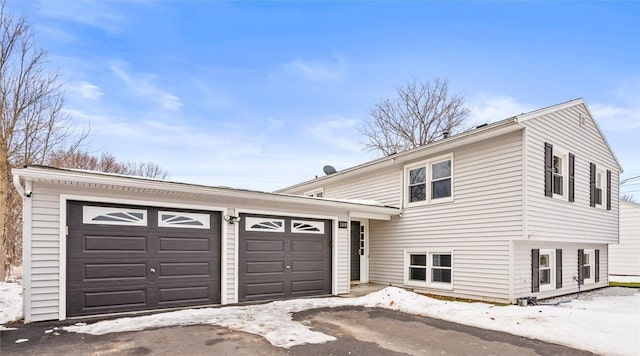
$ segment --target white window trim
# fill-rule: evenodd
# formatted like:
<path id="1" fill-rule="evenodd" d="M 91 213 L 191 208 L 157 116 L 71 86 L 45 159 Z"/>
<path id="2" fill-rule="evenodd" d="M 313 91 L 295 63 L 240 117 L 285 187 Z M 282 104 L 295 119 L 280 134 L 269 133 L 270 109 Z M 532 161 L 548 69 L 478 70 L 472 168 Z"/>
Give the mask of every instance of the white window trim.
<path id="1" fill-rule="evenodd" d="M 449 290 L 453 290 L 454 280 L 454 254 L 453 250 L 404 250 L 404 284 L 409 286 L 438 289 Z M 432 276 L 433 260 L 432 256 L 436 254 L 446 254 L 451 255 L 451 283 L 435 282 L 431 282 Z M 426 272 L 425 281 L 410 280 L 409 277 L 410 255 L 422 254 L 426 256 Z"/>
<path id="2" fill-rule="evenodd" d="M 324 187 L 320 187 L 322 188 L 319 188 L 305 192 L 303 195 L 307 197 L 318 197 L 323 198 L 324 196 Z"/>
<path id="3" fill-rule="evenodd" d="M 554 156 L 559 156 L 562 160 L 562 169 L 563 185 L 562 189 L 563 193 L 562 195 L 555 193 L 553 187 L 553 172 L 552 175 L 552 194 L 554 198 L 560 199 L 568 201 L 568 192 L 569 184 L 568 186 L 569 178 L 569 151 L 563 148 L 553 145 L 552 154 L 552 162 Z"/>
<path id="4" fill-rule="evenodd" d="M 147 226 L 147 215 L 148 213 L 146 209 L 125 208 L 117 207 L 118 208 L 89 205 L 83 205 L 83 224 L 98 225 L 108 225 L 131 226 Z M 132 213 L 141 214 L 142 218 L 138 220 L 121 218 L 121 221 L 114 217 L 115 220 L 92 220 L 103 215 L 113 214 L 111 213 L 131 214 Z"/>
<path id="5" fill-rule="evenodd" d="M 583 278 L 583 284 L 590 284 L 595 283 L 595 250 L 593 249 L 584 249 L 583 252 L 584 255 L 589 255 L 589 262 L 588 266 L 590 267 L 590 278 Z"/>
<path id="6" fill-rule="evenodd" d="M 599 205 L 596 201 L 595 205 L 597 208 L 606 209 L 606 203 L 607 185 L 606 170 L 601 168 L 596 163 L 596 188 L 598 188 L 597 183 L 597 175 L 600 174 L 601 176 L 601 188 L 600 186 L 601 194 L 601 201 Z"/>
<path id="7" fill-rule="evenodd" d="M 549 257 L 550 281 L 549 285 L 544 285 L 541 283 L 539 283 L 539 290 L 542 291 L 556 290 L 556 260 L 555 262 L 556 255 L 556 249 L 540 249 L 539 256 L 541 256 L 548 253 Z M 539 271 L 539 275 L 541 275 L 540 270 L 542 268 L 539 263 L 538 269 Z"/>
<path id="8" fill-rule="evenodd" d="M 453 153 L 434 157 L 428 160 L 422 161 L 405 166 L 404 171 L 403 190 L 405 206 L 410 207 L 441 203 L 452 202 L 454 199 L 454 178 L 455 166 Z M 432 192 L 431 185 L 432 181 L 432 165 L 441 162 L 451 160 L 451 195 L 447 197 L 437 198 L 435 199 L 431 198 Z M 410 202 L 410 191 L 409 187 L 410 181 L 410 171 L 417 168 L 425 168 L 426 199 L 423 201 Z"/>
<path id="9" fill-rule="evenodd" d="M 190 213 L 177 211 L 163 210 L 158 210 L 158 227 L 180 228 L 195 229 L 210 229 L 210 214 L 198 213 Z M 162 216 L 163 214 L 167 214 L 176 215 L 180 217 L 189 218 L 200 223 L 202 225 L 192 225 L 172 224 L 170 220 L 168 221 L 163 221 Z"/>
<path id="10" fill-rule="evenodd" d="M 310 234 L 324 234 L 325 230 L 325 225 L 324 221 L 301 220 L 295 220 L 291 219 L 291 227 L 290 231 L 293 233 Z M 318 231 L 300 229 L 296 229 L 294 225 L 299 224 L 307 224 L 317 229 Z"/>
<path id="11" fill-rule="evenodd" d="M 253 231 L 269 233 L 274 232 L 285 232 L 285 219 L 275 218 L 255 217 L 249 216 L 251 217 L 245 217 L 245 231 Z M 278 227 L 268 228 L 254 228 L 253 225 L 259 225 L 264 223 L 268 224 L 272 222 L 278 222 L 280 223 Z"/>

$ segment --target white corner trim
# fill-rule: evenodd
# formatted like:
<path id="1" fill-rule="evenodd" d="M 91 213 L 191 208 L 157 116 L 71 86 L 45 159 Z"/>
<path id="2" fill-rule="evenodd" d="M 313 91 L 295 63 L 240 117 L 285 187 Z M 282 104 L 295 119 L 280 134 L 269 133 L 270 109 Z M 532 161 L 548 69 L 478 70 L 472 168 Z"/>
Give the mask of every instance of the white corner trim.
<path id="1" fill-rule="evenodd" d="M 22 281 L 23 285 L 23 289 L 22 293 L 23 297 L 23 310 L 25 321 L 27 323 L 32 321 L 31 303 L 32 287 L 32 258 L 31 254 L 32 246 L 32 198 L 23 194 L 21 195 L 23 202 L 23 243 L 22 260 L 23 276 Z M 32 190 L 32 181 L 25 181 L 25 186 L 28 191 Z M 16 184 L 20 185 L 19 180 Z"/>

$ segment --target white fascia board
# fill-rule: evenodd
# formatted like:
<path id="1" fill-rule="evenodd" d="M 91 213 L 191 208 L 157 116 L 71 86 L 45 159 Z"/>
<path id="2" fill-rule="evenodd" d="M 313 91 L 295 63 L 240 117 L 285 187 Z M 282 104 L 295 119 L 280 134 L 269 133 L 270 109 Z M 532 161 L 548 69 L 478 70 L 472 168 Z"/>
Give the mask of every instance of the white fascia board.
<path id="1" fill-rule="evenodd" d="M 237 199 L 258 200 L 268 202 L 296 204 L 334 209 L 355 210 L 386 215 L 397 215 L 401 212 L 398 208 L 359 204 L 358 203 L 335 201 L 326 199 L 284 194 L 262 192 L 191 184 L 134 177 L 108 175 L 95 172 L 83 172 L 55 168 L 33 167 L 18 169 L 13 169 L 11 173 L 27 180 L 57 184 L 86 184 L 102 186 L 106 189 L 123 188 L 132 188 L 144 191 L 154 190 L 165 191 L 187 194 L 196 194 L 217 197 Z"/>
<path id="2" fill-rule="evenodd" d="M 546 115 L 550 113 L 565 109 L 580 104 L 584 104 L 583 98 L 578 98 L 566 102 L 539 109 L 529 112 L 520 114 L 516 116 L 518 122 L 523 122 L 528 120 L 534 118 Z"/>

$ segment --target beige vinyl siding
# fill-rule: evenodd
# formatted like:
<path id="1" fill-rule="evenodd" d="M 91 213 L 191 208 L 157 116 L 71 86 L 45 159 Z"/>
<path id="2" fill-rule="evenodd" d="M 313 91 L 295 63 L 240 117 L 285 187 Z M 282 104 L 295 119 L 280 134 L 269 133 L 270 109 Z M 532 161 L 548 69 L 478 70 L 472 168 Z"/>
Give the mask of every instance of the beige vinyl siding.
<path id="1" fill-rule="evenodd" d="M 29 321 L 36 321 L 58 319 L 59 307 L 59 274 L 60 270 L 59 253 L 59 195 L 50 192 L 40 191 L 34 188 L 32 196 L 32 231 L 30 256 L 31 260 L 30 290 L 30 309 L 25 317 Z"/>
<path id="2" fill-rule="evenodd" d="M 509 285 L 509 258 L 510 240 L 520 238 L 522 234 L 522 193 L 521 132 L 518 131 L 483 142 L 463 147 L 453 152 L 453 179 L 454 201 L 449 203 L 436 203 L 405 208 L 402 217 L 394 217 L 391 222 L 370 221 L 370 281 L 404 285 L 404 259 L 406 250 L 453 251 L 453 291 L 433 289 L 428 291 L 441 294 L 452 294 L 480 299 L 508 301 L 510 296 Z"/>
<path id="3" fill-rule="evenodd" d="M 402 166 L 398 165 L 394 165 L 385 170 L 375 174 L 370 174 L 358 176 L 352 178 L 339 184 L 329 184 L 324 186 L 325 192 L 325 197 L 329 198 L 350 199 L 363 199 L 374 200 L 388 206 L 401 207 L 402 189 L 401 181 L 402 175 Z"/>
<path id="4" fill-rule="evenodd" d="M 608 286 L 608 250 L 606 244 L 570 243 L 559 243 L 543 241 L 514 241 L 514 281 L 513 279 L 514 290 L 513 303 L 518 297 L 534 296 L 540 299 L 549 298 L 578 292 L 578 286 L 577 281 L 573 279 L 578 273 L 578 249 L 588 249 L 599 250 L 600 279 L 598 283 L 585 284 L 580 286 L 581 291 L 604 287 Z M 531 270 L 531 249 L 562 249 L 562 272 L 563 280 L 561 289 L 557 289 L 535 293 L 532 293 L 531 284 L 532 271 Z"/>
<path id="5" fill-rule="evenodd" d="M 527 207 L 525 212 L 527 225 L 526 229 L 529 239 L 551 241 L 605 243 L 616 243 L 618 234 L 618 184 L 619 170 L 616 162 L 583 103 L 574 106 L 523 122 L 522 125 L 526 127 L 526 195 Z M 575 202 L 571 203 L 557 198 L 544 197 L 544 145 L 546 141 L 575 155 Z M 590 162 L 596 163 L 597 167 L 612 172 L 611 210 L 590 207 Z M 579 123 L 580 114 L 586 117 L 586 123 L 582 128 Z M 606 178 L 603 196 L 603 203 L 606 208 Z"/>
<path id="6" fill-rule="evenodd" d="M 640 204 L 632 203 L 620 201 L 620 237 L 619 244 L 609 244 L 610 256 L 610 271 L 611 279 L 616 279 L 612 276 L 617 276 L 634 277 L 640 280 Z"/>

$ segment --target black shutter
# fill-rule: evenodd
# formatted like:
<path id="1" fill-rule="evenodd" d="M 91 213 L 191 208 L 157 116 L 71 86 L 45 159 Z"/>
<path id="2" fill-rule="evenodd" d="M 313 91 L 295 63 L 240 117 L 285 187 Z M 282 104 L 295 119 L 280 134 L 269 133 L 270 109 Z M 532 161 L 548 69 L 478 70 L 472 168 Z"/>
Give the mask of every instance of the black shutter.
<path id="1" fill-rule="evenodd" d="M 590 163 L 590 204 L 591 208 L 596 206 L 596 201 L 595 197 L 596 193 L 596 166 L 594 163 Z"/>
<path id="2" fill-rule="evenodd" d="M 545 142 L 544 163 L 545 168 L 544 172 L 544 180 L 545 196 L 549 197 L 553 197 L 553 189 L 552 185 L 553 177 L 553 146 L 550 144 Z"/>
<path id="3" fill-rule="evenodd" d="M 569 173 L 568 190 L 568 196 L 569 202 L 574 202 L 575 200 L 575 186 L 574 182 L 575 178 L 575 155 L 570 153 L 569 154 L 569 164 L 568 171 L 569 169 L 568 175 Z"/>
<path id="4" fill-rule="evenodd" d="M 562 249 L 556 249 L 556 259 L 555 257 L 556 265 L 556 289 L 558 289 L 562 288 L 563 277 L 562 272 Z"/>
<path id="5" fill-rule="evenodd" d="M 583 267 L 583 260 L 584 250 L 582 249 L 578 249 L 578 281 L 579 285 L 583 285 L 584 284 Z"/>
<path id="6" fill-rule="evenodd" d="M 540 284 L 539 277 L 539 249 L 532 249 L 531 252 L 531 269 L 532 273 L 531 288 L 532 292 L 539 292 L 539 282 Z"/>
<path id="7" fill-rule="evenodd" d="M 606 191 L 607 189 L 606 206 L 607 210 L 611 210 L 611 171 L 609 170 L 606 171 L 607 186 Z"/>
<path id="8" fill-rule="evenodd" d="M 600 267 L 599 260 L 599 256 L 600 254 L 598 249 L 596 249 L 595 252 L 595 268 L 594 272 L 595 276 L 595 281 L 596 283 L 599 282 L 600 273 L 599 272 Z"/>

